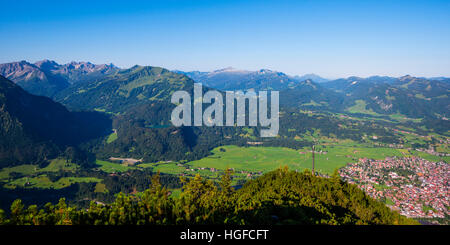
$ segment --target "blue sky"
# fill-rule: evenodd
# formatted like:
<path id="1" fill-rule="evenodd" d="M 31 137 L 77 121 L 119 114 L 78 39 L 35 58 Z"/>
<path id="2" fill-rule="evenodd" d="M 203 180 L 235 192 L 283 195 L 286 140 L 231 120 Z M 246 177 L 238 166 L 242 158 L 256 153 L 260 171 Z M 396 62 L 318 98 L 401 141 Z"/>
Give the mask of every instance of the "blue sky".
<path id="1" fill-rule="evenodd" d="M 450 76 L 450 1 L 321 1 L 219 1 L 92 1 L 20 1 L 0 0 L 2 12 L 0 16 L 0 63 L 24 60 L 33 62 L 47 58 L 62 63 L 73 61 L 90 61 L 96 63 L 113 63 L 120 67 L 129 67 L 136 64 L 143 65 L 161 66 L 170 69 L 210 71 L 230 66 L 240 69 L 255 70 L 265 68 L 284 72 L 292 75 L 314 73 L 330 78 L 345 77 L 353 75 L 361 76 L 380 75 L 401 76 L 407 74 L 418 76 Z"/>

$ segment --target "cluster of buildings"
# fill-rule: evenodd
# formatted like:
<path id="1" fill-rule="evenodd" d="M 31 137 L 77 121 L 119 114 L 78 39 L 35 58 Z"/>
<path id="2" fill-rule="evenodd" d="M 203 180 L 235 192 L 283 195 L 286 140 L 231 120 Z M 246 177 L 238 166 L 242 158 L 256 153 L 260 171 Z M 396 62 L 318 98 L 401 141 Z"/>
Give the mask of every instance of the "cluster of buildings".
<path id="1" fill-rule="evenodd" d="M 374 160 L 365 158 L 359 159 L 358 163 L 352 163 L 343 168 L 339 172 L 341 177 L 348 182 L 356 184 L 369 195 L 376 199 L 384 201 L 393 209 L 398 211 L 403 215 L 413 218 L 445 218 L 449 216 L 450 206 L 450 195 L 449 190 L 450 168 L 448 164 L 444 162 L 433 162 L 417 157 L 402 158 L 392 157 L 381 160 Z"/>

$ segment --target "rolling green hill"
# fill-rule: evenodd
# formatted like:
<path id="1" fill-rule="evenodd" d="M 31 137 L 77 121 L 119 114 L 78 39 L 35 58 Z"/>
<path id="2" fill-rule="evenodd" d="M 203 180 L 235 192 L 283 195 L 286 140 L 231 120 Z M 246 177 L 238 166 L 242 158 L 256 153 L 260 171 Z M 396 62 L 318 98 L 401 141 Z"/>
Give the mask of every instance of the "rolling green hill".
<path id="1" fill-rule="evenodd" d="M 145 66 L 135 66 L 129 69 L 120 70 L 115 73 L 92 82 L 75 84 L 57 95 L 55 99 L 69 108 L 79 110 L 96 110 L 114 113 L 122 113 L 134 106 L 151 103 L 153 101 L 165 100 L 170 103 L 170 96 L 174 91 L 181 90 L 192 91 L 194 81 L 183 75 L 174 73 L 162 68 Z"/>

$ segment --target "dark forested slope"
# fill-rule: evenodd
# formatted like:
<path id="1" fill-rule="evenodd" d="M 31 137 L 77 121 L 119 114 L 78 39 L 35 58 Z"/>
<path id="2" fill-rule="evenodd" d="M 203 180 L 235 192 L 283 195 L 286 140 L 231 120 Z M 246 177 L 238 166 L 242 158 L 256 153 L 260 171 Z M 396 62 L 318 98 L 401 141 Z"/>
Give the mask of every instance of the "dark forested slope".
<path id="1" fill-rule="evenodd" d="M 1 166 L 25 163 L 30 164 L 54 157 L 61 153 L 68 146 L 75 146 L 84 141 L 98 137 L 103 135 L 111 130 L 111 120 L 103 115 L 93 112 L 70 112 L 63 106 L 46 97 L 32 95 L 27 92 L 4 77 L 0 76 L 0 160 Z"/>

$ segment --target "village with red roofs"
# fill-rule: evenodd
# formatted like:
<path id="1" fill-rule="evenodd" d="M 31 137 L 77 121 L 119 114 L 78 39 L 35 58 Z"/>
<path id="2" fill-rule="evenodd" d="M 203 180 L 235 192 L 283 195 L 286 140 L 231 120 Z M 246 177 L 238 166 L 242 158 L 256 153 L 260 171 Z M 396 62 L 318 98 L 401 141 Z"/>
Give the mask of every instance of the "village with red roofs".
<path id="1" fill-rule="evenodd" d="M 391 209 L 396 210 L 403 215 L 420 220 L 427 220 L 433 223 L 447 223 L 449 215 L 449 188 L 450 166 L 444 162 L 434 162 L 416 157 L 389 157 L 382 160 L 374 160 L 365 158 L 361 158 L 358 162 L 349 164 L 345 167 L 339 170 L 340 176 L 346 181 L 350 183 L 356 184 L 369 195 L 374 198 L 385 202 Z"/>

